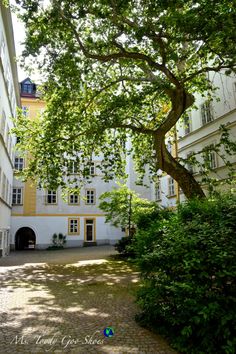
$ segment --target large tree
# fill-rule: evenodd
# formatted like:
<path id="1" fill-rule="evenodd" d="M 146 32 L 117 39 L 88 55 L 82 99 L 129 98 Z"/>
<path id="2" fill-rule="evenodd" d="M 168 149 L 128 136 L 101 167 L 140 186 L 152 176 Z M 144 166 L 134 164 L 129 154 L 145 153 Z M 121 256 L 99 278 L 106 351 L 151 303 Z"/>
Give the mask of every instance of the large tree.
<path id="1" fill-rule="evenodd" d="M 136 163 L 136 168 L 141 173 L 148 164 L 151 174 L 155 175 L 159 169 L 172 176 L 179 184 L 187 198 L 195 196 L 203 197 L 204 193 L 195 179 L 178 159 L 170 154 L 166 146 L 166 138 L 183 114 L 194 105 L 194 93 L 212 92 L 213 87 L 206 73 L 223 71 L 229 73 L 235 70 L 236 65 L 235 54 L 235 1 L 223 0 L 77 0 L 68 1 L 54 0 L 46 2 L 31 0 L 17 0 L 21 15 L 26 27 L 27 33 L 25 57 L 34 57 L 47 74 L 47 82 L 45 92 L 47 107 L 44 118 L 30 124 L 24 117 L 19 118 L 18 133 L 22 138 L 22 150 L 29 149 L 32 157 L 27 176 L 38 176 L 42 184 L 63 184 L 65 172 L 68 171 L 68 160 L 76 160 L 79 167 L 78 178 L 82 179 L 87 173 L 92 154 L 102 154 L 104 159 L 102 166 L 106 179 L 112 178 L 116 175 L 121 178 L 127 151 L 125 143 L 128 137 L 132 144 L 132 155 Z"/>

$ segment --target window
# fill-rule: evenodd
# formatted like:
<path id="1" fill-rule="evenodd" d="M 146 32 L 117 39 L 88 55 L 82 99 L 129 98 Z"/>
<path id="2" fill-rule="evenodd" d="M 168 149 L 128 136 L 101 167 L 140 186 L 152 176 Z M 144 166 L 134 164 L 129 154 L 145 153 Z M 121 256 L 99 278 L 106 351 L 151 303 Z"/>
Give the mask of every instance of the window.
<path id="1" fill-rule="evenodd" d="M 33 85 L 28 83 L 24 83 L 22 87 L 22 92 L 31 94 L 33 91 Z"/>
<path id="2" fill-rule="evenodd" d="M 186 135 L 190 133 L 191 131 L 191 118 L 189 116 L 185 116 L 184 119 L 184 134 Z"/>
<path id="3" fill-rule="evenodd" d="M 8 203 L 9 199 L 9 182 L 7 178 L 6 189 L 5 201 Z"/>
<path id="4" fill-rule="evenodd" d="M 22 197 L 23 193 L 22 192 L 22 188 L 13 188 L 12 195 L 12 204 L 15 205 L 20 205 L 24 204 L 22 202 Z"/>
<path id="5" fill-rule="evenodd" d="M 68 203 L 74 205 L 72 204 L 76 205 L 79 205 L 79 197 L 78 193 L 73 193 L 69 194 L 69 199 Z"/>
<path id="6" fill-rule="evenodd" d="M 9 131 L 9 127 L 7 124 L 6 133 L 6 141 L 5 139 L 7 150 L 8 148 L 8 153 L 9 151 L 9 138 L 10 140 Z"/>
<path id="7" fill-rule="evenodd" d="M 2 187 L 2 197 L 5 201 L 6 199 L 6 185 L 7 181 L 6 176 L 3 172 Z"/>
<path id="8" fill-rule="evenodd" d="M 49 190 L 47 191 L 46 200 L 46 204 L 57 204 L 57 193 L 58 192 Z"/>
<path id="9" fill-rule="evenodd" d="M 2 110 L 2 115 L 1 126 L 0 131 L 4 139 L 5 132 L 6 118 L 5 112 L 3 111 Z"/>
<path id="10" fill-rule="evenodd" d="M 155 187 L 155 200 L 157 201 L 161 200 L 161 189 L 160 182 L 156 184 Z"/>
<path id="11" fill-rule="evenodd" d="M 68 164 L 68 172 L 71 174 L 77 174 L 78 172 L 78 163 L 75 161 L 69 161 Z"/>
<path id="12" fill-rule="evenodd" d="M 175 183 L 173 178 L 171 176 L 168 180 L 168 196 L 170 197 L 175 195 L 175 186 L 174 182 Z"/>
<path id="13" fill-rule="evenodd" d="M 215 151 L 211 151 L 209 154 L 209 158 L 210 166 L 211 169 L 215 169 L 217 166 L 217 160 L 216 153 Z"/>
<path id="14" fill-rule="evenodd" d="M 204 160 L 208 168 L 209 167 L 211 169 L 215 169 L 217 166 L 217 161 L 216 152 L 214 151 L 210 151 L 211 146 L 210 148 L 209 146 L 209 150 L 205 152 Z"/>
<path id="15" fill-rule="evenodd" d="M 10 189 L 9 198 L 9 202 L 8 200 L 9 206 L 12 202 L 12 186 L 10 183 Z"/>
<path id="16" fill-rule="evenodd" d="M 22 158 L 16 157 L 15 160 L 14 165 L 14 169 L 18 171 L 22 171 L 24 167 L 24 159 Z"/>
<path id="17" fill-rule="evenodd" d="M 210 101 L 206 101 L 205 103 L 201 105 L 201 113 L 202 125 L 204 125 L 212 121 L 213 121 L 212 105 Z"/>
<path id="18" fill-rule="evenodd" d="M 85 191 L 86 197 L 86 204 L 95 204 L 95 190 L 93 189 L 88 189 Z"/>
<path id="19" fill-rule="evenodd" d="M 95 175 L 95 164 L 96 163 L 92 162 L 90 164 L 90 175 L 93 176 Z"/>
<path id="20" fill-rule="evenodd" d="M 68 219 L 68 234 L 79 234 L 79 218 L 74 218 L 76 219 Z"/>

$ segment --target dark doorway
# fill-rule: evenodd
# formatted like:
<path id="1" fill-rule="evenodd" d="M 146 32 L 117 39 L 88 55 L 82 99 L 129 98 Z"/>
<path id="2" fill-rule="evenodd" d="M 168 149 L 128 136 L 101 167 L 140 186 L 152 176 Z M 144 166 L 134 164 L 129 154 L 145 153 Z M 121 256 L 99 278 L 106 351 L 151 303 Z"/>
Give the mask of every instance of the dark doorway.
<path id="1" fill-rule="evenodd" d="M 36 239 L 35 233 L 34 232 L 31 228 L 27 227 L 21 227 L 17 232 L 15 238 L 15 249 L 18 250 L 28 250 L 35 249 Z"/>

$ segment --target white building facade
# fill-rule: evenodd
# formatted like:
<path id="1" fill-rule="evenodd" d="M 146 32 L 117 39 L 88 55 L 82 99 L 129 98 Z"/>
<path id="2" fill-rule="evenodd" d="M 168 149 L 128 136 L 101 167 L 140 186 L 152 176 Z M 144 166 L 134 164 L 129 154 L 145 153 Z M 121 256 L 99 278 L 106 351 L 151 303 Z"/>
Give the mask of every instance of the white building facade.
<path id="1" fill-rule="evenodd" d="M 203 154 L 197 153 L 206 148 L 219 143 L 222 132 L 219 128 L 223 125 L 229 129 L 230 139 L 236 142 L 236 76 L 227 76 L 222 73 L 214 73 L 209 76 L 217 89 L 212 100 L 206 99 L 197 94 L 195 102 L 197 109 L 192 109 L 184 121 L 178 123 L 177 128 L 177 146 L 173 143 L 171 147 L 173 156 L 175 156 L 176 147 L 178 152 L 178 158 L 186 159 L 193 154 L 199 164 L 203 163 Z M 181 190 L 179 190 L 177 183 L 170 176 L 161 174 L 159 184 L 155 189 L 153 185 L 152 199 L 157 200 L 159 204 L 165 207 L 174 207 L 177 201 L 184 201 L 185 197 Z M 227 179 L 229 171 L 225 164 L 226 160 L 231 162 L 233 167 L 236 168 L 236 155 L 230 156 L 226 154 L 222 145 L 219 152 L 209 152 L 209 162 L 211 170 L 209 176 L 217 180 L 222 182 L 220 188 L 227 190 L 229 187 L 223 182 Z M 208 189 L 206 184 L 202 183 L 202 176 L 200 172 L 201 167 L 186 163 L 185 165 L 194 176 L 201 184 L 206 194 L 208 194 Z M 225 154 L 225 161 L 221 158 Z"/>
<path id="2" fill-rule="evenodd" d="M 13 126 L 12 117 L 16 117 L 16 107 L 20 105 L 19 89 L 18 84 L 17 69 L 15 59 L 15 51 L 12 24 L 10 10 L 4 6 L 1 1 L 0 6 L 0 257 L 9 254 L 10 236 L 11 212 L 12 191 L 13 181 L 13 165 L 15 138 L 9 133 Z"/>
<path id="3" fill-rule="evenodd" d="M 11 230 L 12 238 L 11 244 L 13 249 L 20 249 L 33 248 L 44 249 L 52 245 L 52 238 L 54 233 L 66 235 L 67 239 L 65 247 L 77 247 L 87 245 L 114 244 L 125 234 L 122 230 L 105 223 L 105 216 L 98 207 L 100 195 L 115 186 L 115 182 L 104 183 L 99 167 L 101 160 L 96 156 L 90 169 L 92 181 L 81 190 L 80 195 L 72 194 L 62 198 L 60 190 L 50 191 L 39 189 L 29 181 L 24 184 L 15 178 L 13 188 L 13 195 L 12 226 Z M 169 144 L 174 156 L 177 148 L 179 157 L 185 159 L 191 154 L 195 154 L 204 148 L 218 143 L 221 133 L 219 129 L 221 125 L 226 125 L 230 130 L 230 138 L 236 142 L 236 78 L 226 76 L 222 74 L 215 74 L 213 79 L 218 89 L 214 99 L 210 102 L 201 97 L 196 97 L 196 104 L 198 108 L 191 111 L 187 120 L 180 122 L 177 129 L 178 145 Z M 134 165 L 130 155 L 127 160 L 126 172 L 128 176 L 127 184 L 129 188 L 135 190 L 144 198 L 158 201 L 159 204 L 165 207 L 175 207 L 177 202 L 185 200 L 184 194 L 179 189 L 177 183 L 169 176 L 165 174 L 160 177 L 159 185 L 150 184 L 149 176 L 145 177 L 145 186 L 136 186 L 135 181 L 137 176 L 134 171 Z M 43 109 L 44 103 L 34 96 L 35 85 L 27 78 L 21 85 L 21 90 L 25 90 L 22 97 L 22 109 L 33 119 Z M 212 169 L 211 174 L 217 176 L 218 180 L 223 181 L 227 178 L 228 169 L 219 154 L 212 152 L 209 157 Z M 27 161 L 16 156 L 14 166 L 16 170 L 21 170 Z M 197 180 L 201 180 L 199 169 L 194 166 L 188 166 Z M 232 155 L 229 160 L 236 165 L 236 156 Z M 202 155 L 197 153 L 196 158 L 201 163 Z M 76 171 L 74 167 L 71 172 L 76 175 Z M 206 186 L 201 186 L 207 191 Z"/>
<path id="4" fill-rule="evenodd" d="M 95 156 L 90 168 L 91 182 L 86 185 L 81 189 L 80 194 L 73 193 L 62 197 L 62 191 L 59 189 L 55 191 L 37 188 L 30 180 L 25 183 L 14 177 L 12 200 L 13 205 L 11 223 L 11 248 L 17 250 L 30 248 L 45 249 L 52 246 L 52 241 L 53 235 L 61 233 L 66 236 L 66 243 L 63 247 L 78 247 L 87 245 L 114 244 L 124 235 L 120 228 L 116 228 L 109 224 L 105 223 L 105 216 L 99 208 L 99 198 L 101 194 L 109 190 L 116 185 L 113 181 L 107 183 L 103 181 L 99 165 L 101 162 L 101 158 Z M 36 86 L 29 78 L 20 83 L 22 108 L 23 112 L 32 120 L 43 111 L 45 104 L 37 95 Z M 21 171 L 27 163 L 27 159 L 15 155 L 14 167 L 15 171 Z M 71 177 L 76 177 L 76 171 L 77 167 L 74 163 L 70 168 Z"/>

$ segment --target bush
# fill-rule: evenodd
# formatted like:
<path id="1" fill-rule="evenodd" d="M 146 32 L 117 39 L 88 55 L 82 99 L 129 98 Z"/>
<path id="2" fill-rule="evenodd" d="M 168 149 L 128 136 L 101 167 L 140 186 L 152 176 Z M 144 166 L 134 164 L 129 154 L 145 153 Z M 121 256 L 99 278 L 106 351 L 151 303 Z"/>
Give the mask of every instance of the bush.
<path id="1" fill-rule="evenodd" d="M 177 349 L 185 353 L 228 353 L 235 353 L 236 345 L 235 331 L 236 327 L 236 225 L 236 196 L 229 195 L 215 200 L 191 201 L 180 206 L 176 214 L 165 220 L 152 222 L 148 229 L 139 231 L 136 235 L 137 245 L 145 245 L 139 248 L 139 264 L 143 280 L 143 285 L 137 298 L 143 312 L 137 318 L 145 325 L 155 326 L 159 331 L 171 338 L 172 342 Z"/>
<path id="2" fill-rule="evenodd" d="M 121 255 L 125 257 L 129 257 L 134 258 L 135 256 L 134 247 L 133 249 L 134 240 L 134 236 L 124 236 L 115 244 L 115 248 L 120 254 Z"/>
<path id="3" fill-rule="evenodd" d="M 137 225 L 138 230 L 136 234 L 134 246 L 134 251 L 137 258 L 139 258 L 146 254 L 150 253 L 155 247 L 157 242 L 162 235 L 170 220 L 174 214 L 173 211 L 166 209 L 160 209 L 150 213 L 140 214 Z"/>

